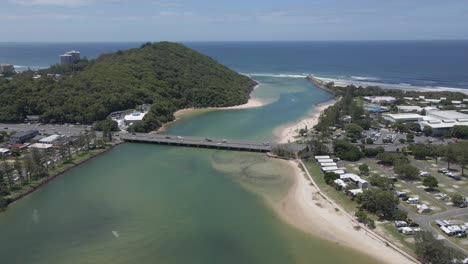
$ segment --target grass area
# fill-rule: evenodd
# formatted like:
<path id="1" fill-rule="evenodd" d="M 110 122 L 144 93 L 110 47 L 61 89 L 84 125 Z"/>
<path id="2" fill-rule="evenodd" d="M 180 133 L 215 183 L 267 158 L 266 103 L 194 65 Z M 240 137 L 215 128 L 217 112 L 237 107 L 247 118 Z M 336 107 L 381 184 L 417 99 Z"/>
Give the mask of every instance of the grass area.
<path id="1" fill-rule="evenodd" d="M 89 159 L 107 150 L 107 148 L 103 149 L 98 149 L 87 151 L 78 152 L 77 154 L 73 155 L 71 160 L 58 164 L 55 168 L 48 170 L 49 176 L 42 178 L 32 180 L 28 183 L 12 191 L 11 194 L 6 197 L 8 199 L 15 199 L 20 196 L 32 189 L 36 189 L 42 184 L 52 178 L 62 173 L 68 169 Z"/>
<path id="2" fill-rule="evenodd" d="M 408 190 L 410 191 L 409 195 L 417 195 L 423 201 L 430 206 L 434 206 L 438 207 L 438 209 L 424 214 L 434 214 L 443 212 L 448 210 L 444 206 L 443 201 L 438 200 L 430 194 L 425 191 L 414 186 L 406 183 L 402 181 L 395 183 L 402 186 L 400 187 L 395 184 L 395 189 L 399 191 Z M 371 174 L 378 175 L 385 175 L 389 177 L 393 177 L 393 170 L 391 175 L 389 172 L 384 171 L 378 167 L 378 165 L 372 162 L 365 162 L 369 167 Z M 409 210 L 414 212 L 418 212 L 416 206 L 412 206 L 406 203 L 407 202 L 402 202 L 403 206 Z M 378 173 L 372 173 L 372 171 L 378 171 Z M 417 185 L 422 185 L 422 181 L 420 184 L 418 183 Z"/>
<path id="3" fill-rule="evenodd" d="M 333 187 L 327 184 L 326 183 L 319 165 L 314 161 L 308 160 L 303 162 L 304 163 L 317 184 L 321 191 L 325 193 L 345 210 L 352 215 L 354 215 L 354 212 L 357 211 L 356 206 L 357 208 L 357 203 L 351 200 L 350 197 L 345 194 L 344 191 L 338 191 Z"/>
<path id="4" fill-rule="evenodd" d="M 468 238 L 458 238 L 453 236 L 449 236 L 444 233 L 436 224 L 435 222 L 431 222 L 430 225 L 440 234 L 446 239 L 454 243 L 462 248 L 466 251 L 468 251 L 468 244 L 462 244 L 462 241 L 468 241 Z"/>
<path id="5" fill-rule="evenodd" d="M 412 235 L 405 235 L 399 232 L 392 222 L 385 222 L 378 225 L 380 226 L 385 233 L 385 234 L 391 238 L 391 240 L 395 241 L 400 244 L 400 248 L 401 248 L 411 255 L 416 257 L 415 253 L 415 244 L 413 239 Z"/>

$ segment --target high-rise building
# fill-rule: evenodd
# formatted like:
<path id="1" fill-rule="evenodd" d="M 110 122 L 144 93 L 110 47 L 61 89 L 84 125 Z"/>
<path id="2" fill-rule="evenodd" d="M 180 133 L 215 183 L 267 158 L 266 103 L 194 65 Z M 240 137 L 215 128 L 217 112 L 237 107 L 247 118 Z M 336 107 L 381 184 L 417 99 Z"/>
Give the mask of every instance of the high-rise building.
<path id="1" fill-rule="evenodd" d="M 11 73 L 15 71 L 14 66 L 10 64 L 0 64 L 0 73 L 4 74 L 5 73 Z"/>
<path id="2" fill-rule="evenodd" d="M 60 55 L 60 64 L 62 65 L 74 63 L 75 61 L 80 60 L 80 52 L 78 51 L 73 50 L 71 51 L 64 53 L 66 54 Z"/>

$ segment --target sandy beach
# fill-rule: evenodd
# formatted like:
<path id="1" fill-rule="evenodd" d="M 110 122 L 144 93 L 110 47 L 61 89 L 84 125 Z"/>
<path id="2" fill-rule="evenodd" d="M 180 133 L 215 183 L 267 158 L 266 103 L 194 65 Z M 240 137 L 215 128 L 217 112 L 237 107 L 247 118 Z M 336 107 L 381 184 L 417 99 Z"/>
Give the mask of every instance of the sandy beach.
<path id="1" fill-rule="evenodd" d="M 278 143 L 285 143 L 292 142 L 296 141 L 296 138 L 299 130 L 305 128 L 310 129 L 314 127 L 318 123 L 318 119 L 322 111 L 323 111 L 330 106 L 336 103 L 340 99 L 331 99 L 315 106 L 313 110 L 309 114 L 298 121 L 294 123 L 288 124 L 277 129 L 274 132 L 278 139 Z"/>
<path id="2" fill-rule="evenodd" d="M 180 120 L 182 116 L 198 111 L 209 110 L 216 110 L 239 109 L 244 109 L 261 107 L 270 103 L 251 96 L 246 104 L 239 105 L 227 107 L 218 107 L 196 108 L 188 108 L 179 110 L 174 113 L 174 115 L 175 119 L 173 121 L 166 123 L 156 131 L 151 132 L 153 133 L 157 133 L 166 131 L 171 125 Z M 252 92 L 257 89 L 261 86 L 261 83 L 257 82 L 257 85 L 253 88 Z"/>
<path id="3" fill-rule="evenodd" d="M 278 204 L 276 210 L 283 220 L 305 232 L 318 236 L 344 246 L 352 248 L 371 256 L 384 263 L 416 263 L 385 243 L 389 243 L 371 231 L 363 228 L 357 229 L 354 228 L 361 225 L 336 204 L 325 198 L 320 194 L 318 188 L 311 184 L 306 175 L 298 166 L 299 164 L 295 161 L 284 161 L 295 171 L 293 172 L 294 182 L 287 195 L 280 204 Z"/>

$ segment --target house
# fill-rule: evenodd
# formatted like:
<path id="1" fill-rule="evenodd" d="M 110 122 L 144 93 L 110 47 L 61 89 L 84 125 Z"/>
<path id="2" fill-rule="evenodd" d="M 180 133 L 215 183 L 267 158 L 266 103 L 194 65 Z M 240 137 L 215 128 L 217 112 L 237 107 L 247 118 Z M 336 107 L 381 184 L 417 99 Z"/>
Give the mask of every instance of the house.
<path id="1" fill-rule="evenodd" d="M 341 169 L 337 169 L 339 170 L 330 171 L 336 174 L 341 175 L 347 173 L 343 170 Z"/>
<path id="2" fill-rule="evenodd" d="M 146 113 L 138 112 L 139 111 L 135 111 L 130 114 L 124 116 L 124 121 L 125 125 L 129 125 L 137 123 L 142 121 Z"/>
<path id="3" fill-rule="evenodd" d="M 365 96 L 364 99 L 365 100 L 371 103 L 378 104 L 391 104 L 395 102 L 396 100 L 396 98 L 391 96 Z"/>
<path id="4" fill-rule="evenodd" d="M 333 167 L 322 167 L 321 170 L 325 172 L 329 172 L 338 170 L 340 169 L 336 166 L 331 166 Z"/>
<path id="5" fill-rule="evenodd" d="M 37 130 L 28 130 L 30 131 L 26 131 L 18 132 L 14 134 L 10 137 L 10 142 L 15 143 L 23 143 L 33 138 L 39 134 L 39 131 Z"/>
<path id="6" fill-rule="evenodd" d="M 59 135 L 54 134 L 54 135 L 49 136 L 41 139 L 38 141 L 41 143 L 52 144 L 58 140 L 63 136 Z"/>
<path id="7" fill-rule="evenodd" d="M 320 163 L 320 166 L 323 167 L 337 166 L 337 164 L 333 162 L 326 162 L 324 163 Z"/>
<path id="8" fill-rule="evenodd" d="M 397 105 L 397 109 L 401 112 L 421 112 L 422 110 L 422 108 L 418 106 L 408 105 L 399 105 L 398 107 Z"/>
<path id="9" fill-rule="evenodd" d="M 318 164 L 319 163 L 323 163 L 334 162 L 334 160 L 332 159 L 317 159 Z"/>
<path id="10" fill-rule="evenodd" d="M 321 159 L 331 159 L 331 157 L 327 155 L 323 155 L 325 156 L 316 156 L 314 157 L 317 161 Z"/>

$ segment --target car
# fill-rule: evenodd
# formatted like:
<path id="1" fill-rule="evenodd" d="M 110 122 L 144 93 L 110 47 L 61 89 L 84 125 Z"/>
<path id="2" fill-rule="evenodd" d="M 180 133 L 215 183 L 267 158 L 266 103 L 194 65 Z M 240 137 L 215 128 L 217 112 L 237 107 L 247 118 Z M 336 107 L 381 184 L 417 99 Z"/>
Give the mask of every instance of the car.
<path id="1" fill-rule="evenodd" d="M 169 136 L 164 137 L 167 139 L 171 139 L 171 137 Z"/>
<path id="2" fill-rule="evenodd" d="M 461 180 L 462 179 L 461 175 L 450 173 L 450 175 L 447 174 L 447 176 L 453 179 L 457 180 Z"/>
<path id="3" fill-rule="evenodd" d="M 437 172 L 445 174 L 449 172 L 447 169 L 445 169 L 441 168 L 437 170 Z"/>
<path id="4" fill-rule="evenodd" d="M 419 173 L 421 177 L 426 177 L 431 176 L 429 172 L 425 171 L 420 171 L 420 173 Z"/>
<path id="5" fill-rule="evenodd" d="M 458 238 L 463 238 L 467 237 L 467 234 L 464 232 L 460 233 L 459 233 L 455 236 Z"/>
<path id="6" fill-rule="evenodd" d="M 463 202 L 464 203 L 459 203 L 456 205 L 460 208 L 466 208 L 468 206 L 467 203 Z"/>
<path id="7" fill-rule="evenodd" d="M 178 139 L 180 140 L 184 138 L 180 136 L 177 136 L 177 140 Z"/>
<path id="8" fill-rule="evenodd" d="M 203 139 L 208 142 L 212 142 L 212 140 L 208 138 Z"/>
<path id="9" fill-rule="evenodd" d="M 134 132 L 132 132 L 132 135 L 136 135 L 136 133 Z"/>
<path id="10" fill-rule="evenodd" d="M 223 143 L 227 143 L 229 141 L 225 139 L 222 140 Z"/>
<path id="11" fill-rule="evenodd" d="M 3 128 L 7 130 L 8 128 L 9 127 L 5 127 Z"/>

